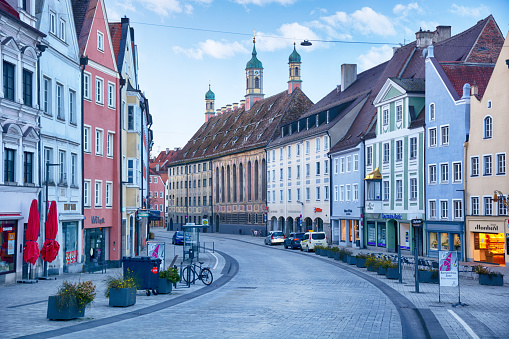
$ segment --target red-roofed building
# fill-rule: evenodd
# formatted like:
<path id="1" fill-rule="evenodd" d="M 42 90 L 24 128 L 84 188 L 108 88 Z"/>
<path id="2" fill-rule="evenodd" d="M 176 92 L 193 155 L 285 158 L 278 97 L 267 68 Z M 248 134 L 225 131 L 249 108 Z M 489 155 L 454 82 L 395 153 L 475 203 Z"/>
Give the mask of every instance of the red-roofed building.
<path id="1" fill-rule="evenodd" d="M 149 204 L 152 205 L 152 209 L 159 211 L 162 219 L 158 220 L 152 222 L 151 226 L 160 226 L 169 227 L 169 218 L 167 218 L 169 202 L 170 197 L 168 193 L 168 173 L 167 166 L 178 153 L 181 149 L 176 147 L 173 151 L 168 148 L 164 151 L 159 153 L 155 158 L 150 161 L 149 196 Z M 162 183 L 163 187 L 160 187 Z"/>

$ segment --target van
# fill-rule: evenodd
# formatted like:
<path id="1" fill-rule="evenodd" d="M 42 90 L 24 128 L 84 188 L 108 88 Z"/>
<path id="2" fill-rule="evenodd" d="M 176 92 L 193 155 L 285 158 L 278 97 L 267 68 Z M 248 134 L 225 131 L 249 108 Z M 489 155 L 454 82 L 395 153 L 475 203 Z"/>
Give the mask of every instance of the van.
<path id="1" fill-rule="evenodd" d="M 305 250 L 306 252 L 313 251 L 314 251 L 315 246 L 322 246 L 326 247 L 328 246 L 325 232 L 306 232 L 303 237 L 301 241 L 301 251 Z"/>

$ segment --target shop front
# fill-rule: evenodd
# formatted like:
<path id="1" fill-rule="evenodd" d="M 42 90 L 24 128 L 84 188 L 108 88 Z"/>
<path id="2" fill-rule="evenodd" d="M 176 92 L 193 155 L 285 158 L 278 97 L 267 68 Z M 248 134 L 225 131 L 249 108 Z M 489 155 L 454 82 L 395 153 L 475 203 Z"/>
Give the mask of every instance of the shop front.
<path id="1" fill-rule="evenodd" d="M 17 232 L 17 228 L 18 220 L 0 220 L 0 242 L 1 246 L 0 255 L 0 275 L 4 275 L 16 272 L 16 259 L 17 253 L 16 254 L 17 245 L 16 247 L 17 242 L 16 238 Z"/>
<path id="2" fill-rule="evenodd" d="M 485 215 L 483 219 L 471 218 L 467 222 L 467 230 L 469 238 L 468 260 L 477 262 L 495 264 L 504 266 L 509 258 L 509 235 L 508 218 L 493 217 L 491 220 L 487 220 Z"/>
<path id="3" fill-rule="evenodd" d="M 78 227 L 79 223 L 76 221 L 70 221 L 68 222 L 62 222 L 63 243 L 64 263 L 64 272 L 69 272 L 69 268 L 74 266 L 78 264 L 78 255 L 79 251 L 78 246 Z"/>
<path id="4" fill-rule="evenodd" d="M 101 227 L 99 228 L 93 228 L 85 229 L 85 263 L 87 264 L 100 262 L 104 262 L 109 260 L 109 227 Z"/>
<path id="5" fill-rule="evenodd" d="M 438 251 L 457 251 L 459 254 L 459 260 L 464 260 L 464 230 L 464 223 L 448 223 L 446 222 L 442 223 L 434 221 L 427 221 L 426 224 L 427 252 L 429 257 L 438 258 Z"/>
<path id="6" fill-rule="evenodd" d="M 339 219 L 339 245 L 349 247 L 357 247 L 357 248 L 361 247 L 360 230 L 359 226 L 361 221 L 358 219 Z"/>

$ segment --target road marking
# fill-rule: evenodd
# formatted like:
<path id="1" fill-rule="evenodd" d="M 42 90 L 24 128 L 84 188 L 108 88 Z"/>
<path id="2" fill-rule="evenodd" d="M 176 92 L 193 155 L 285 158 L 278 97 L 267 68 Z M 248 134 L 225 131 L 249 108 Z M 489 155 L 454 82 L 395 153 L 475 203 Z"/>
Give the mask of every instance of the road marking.
<path id="1" fill-rule="evenodd" d="M 209 252 L 216 260 L 216 262 L 213 268 L 211 269 L 216 269 L 218 265 L 218 261 L 219 261 L 217 257 L 214 253 L 210 252 Z"/>
<path id="2" fill-rule="evenodd" d="M 461 325 L 462 325 L 472 338 L 477 339 L 479 339 L 479 336 L 477 336 L 470 326 L 463 320 L 453 311 L 452 310 L 448 310 Z"/>

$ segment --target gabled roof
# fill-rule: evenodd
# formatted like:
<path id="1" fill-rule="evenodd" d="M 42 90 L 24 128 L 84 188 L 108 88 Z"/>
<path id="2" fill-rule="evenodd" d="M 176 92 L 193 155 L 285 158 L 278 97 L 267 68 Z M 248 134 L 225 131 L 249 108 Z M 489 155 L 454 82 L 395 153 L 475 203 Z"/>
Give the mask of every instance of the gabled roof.
<path id="1" fill-rule="evenodd" d="M 71 0 L 72 4 L 75 25 L 76 31 L 78 38 L 78 43 L 81 55 L 83 55 L 87 42 L 89 33 L 92 26 L 98 0 Z"/>
<path id="2" fill-rule="evenodd" d="M 13 16 L 18 19 L 20 19 L 19 14 L 11 5 L 4 0 L 0 0 L 0 10 L 1 10 Z"/>
<path id="3" fill-rule="evenodd" d="M 109 27 L 110 31 L 111 39 L 116 60 L 117 60 L 117 67 L 119 67 L 120 72 L 120 68 L 118 64 L 119 54 L 120 44 L 122 29 L 122 24 L 118 22 L 114 22 L 116 23 L 109 23 Z"/>
<path id="4" fill-rule="evenodd" d="M 425 79 L 423 78 L 419 78 L 401 79 L 393 77 L 390 78 L 390 80 L 394 82 L 400 86 L 408 93 L 421 93 L 425 92 Z"/>
<path id="5" fill-rule="evenodd" d="M 474 64 L 468 63 L 464 64 L 444 63 L 440 63 L 437 69 L 441 69 L 446 78 L 446 79 L 442 76 L 442 72 L 438 71 L 444 81 L 447 79 L 446 86 L 450 83 L 451 87 L 449 89 L 455 100 L 459 100 L 463 94 L 463 86 L 467 83 L 478 88 L 478 94 L 475 96 L 480 100 L 483 96 L 494 69 L 494 64 Z"/>

